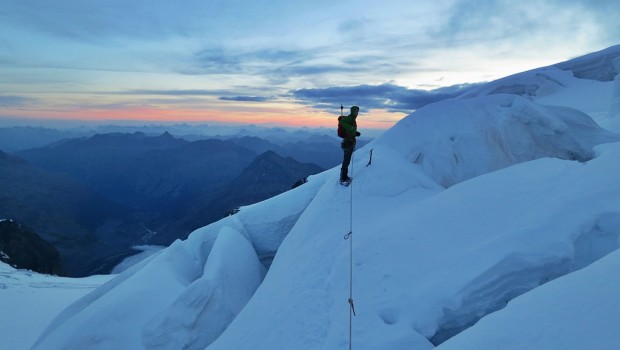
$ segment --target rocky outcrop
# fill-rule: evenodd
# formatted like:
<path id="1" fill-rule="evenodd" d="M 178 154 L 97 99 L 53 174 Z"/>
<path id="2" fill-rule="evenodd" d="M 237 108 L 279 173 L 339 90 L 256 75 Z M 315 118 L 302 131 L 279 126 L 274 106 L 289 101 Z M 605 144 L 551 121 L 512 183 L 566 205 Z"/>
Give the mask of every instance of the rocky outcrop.
<path id="1" fill-rule="evenodd" d="M 16 268 L 23 269 L 27 269 L 46 274 L 63 275 L 63 270 L 62 263 L 59 252 L 49 243 L 43 239 L 32 230 L 12 220 L 2 220 L 0 223 L 0 260 Z"/>

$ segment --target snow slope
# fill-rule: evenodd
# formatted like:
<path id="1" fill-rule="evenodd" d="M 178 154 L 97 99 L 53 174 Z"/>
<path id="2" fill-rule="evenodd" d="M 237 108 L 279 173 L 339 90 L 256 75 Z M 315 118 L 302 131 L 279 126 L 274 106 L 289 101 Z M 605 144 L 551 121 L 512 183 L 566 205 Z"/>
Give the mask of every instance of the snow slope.
<path id="1" fill-rule="evenodd" d="M 0 261 L 0 349 L 14 350 L 21 349 L 29 349 L 45 328 L 63 308 L 102 285 L 115 276 L 92 276 L 85 278 L 66 278 L 39 274 L 31 271 L 18 270 Z"/>
<path id="2" fill-rule="evenodd" d="M 65 309 L 38 339 L 34 349 L 278 349 L 348 349 L 349 309 L 349 243 L 353 248 L 353 293 L 357 315 L 353 320 L 353 348 L 358 349 L 498 349 L 497 344 L 514 343 L 514 349 L 543 348 L 583 349 L 584 340 L 572 341 L 587 322 L 588 348 L 617 349 L 620 344 L 618 302 L 620 256 L 616 251 L 620 243 L 620 136 L 597 125 L 591 117 L 613 130 L 620 93 L 619 80 L 608 81 L 618 62 L 614 47 L 600 54 L 492 82 L 461 98 L 432 104 L 408 116 L 378 139 L 355 153 L 352 169 L 355 181 L 348 189 L 337 184 L 338 168 L 310 177 L 307 184 L 263 202 L 242 208 L 237 214 L 193 232 L 186 241 L 179 241 L 123 273 Z M 574 77 L 571 67 L 587 67 L 589 81 Z M 373 164 L 367 167 L 369 150 L 373 149 Z M 591 81 L 598 71 L 608 78 Z M 351 229 L 353 241 L 342 239 Z"/>
<path id="3" fill-rule="evenodd" d="M 551 282 L 513 301 L 504 309 L 483 319 L 475 326 L 439 346 L 436 350 L 489 349 L 521 350 L 526 349 L 617 349 L 619 345 L 617 337 L 620 311 L 620 288 L 616 278 L 620 273 L 620 252 L 616 251 L 582 270 Z"/>

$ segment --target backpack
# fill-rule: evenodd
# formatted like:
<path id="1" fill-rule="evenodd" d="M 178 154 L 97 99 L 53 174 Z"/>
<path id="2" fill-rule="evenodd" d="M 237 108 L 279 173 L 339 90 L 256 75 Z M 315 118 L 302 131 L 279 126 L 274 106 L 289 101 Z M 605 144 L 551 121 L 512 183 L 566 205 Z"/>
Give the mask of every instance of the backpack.
<path id="1" fill-rule="evenodd" d="M 337 134 L 340 138 L 344 138 L 346 137 L 346 133 L 345 130 L 341 124 L 341 120 L 344 116 L 342 116 L 342 115 L 338 117 L 338 123 Z"/>

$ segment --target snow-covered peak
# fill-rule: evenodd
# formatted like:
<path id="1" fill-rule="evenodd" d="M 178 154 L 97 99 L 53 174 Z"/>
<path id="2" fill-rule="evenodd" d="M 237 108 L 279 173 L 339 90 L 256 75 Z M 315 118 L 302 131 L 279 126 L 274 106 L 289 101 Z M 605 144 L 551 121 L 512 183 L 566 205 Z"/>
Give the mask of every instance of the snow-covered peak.
<path id="1" fill-rule="evenodd" d="M 478 86 L 469 90 L 458 98 L 468 98 L 496 94 L 513 94 L 529 98 L 542 97 L 552 94 L 571 85 L 574 78 L 571 73 L 554 66 L 541 68 L 513 75 L 499 79 L 483 85 Z"/>
<path id="2" fill-rule="evenodd" d="M 616 45 L 606 49 L 586 55 L 554 65 L 554 66 L 563 70 L 570 71 L 577 78 L 595 80 L 603 82 L 613 81 L 620 71 L 620 45 Z"/>
<path id="3" fill-rule="evenodd" d="M 395 127 L 388 131 L 375 143 L 381 145 L 389 145 L 410 162 L 421 165 L 422 169 L 442 186 L 450 186 L 456 183 L 515 164 L 543 157 L 552 157 L 569 160 L 586 161 L 594 157 L 593 146 L 602 143 L 618 140 L 618 135 L 602 129 L 587 115 L 577 110 L 554 106 L 543 106 L 516 95 L 499 94 L 471 99 L 462 99 L 450 100 L 428 106 L 400 121 Z"/>
<path id="4" fill-rule="evenodd" d="M 620 71 L 620 44 L 600 51 L 546 67 L 539 68 L 505 77 L 472 89 L 461 96 L 463 98 L 499 93 L 508 93 L 531 97 L 543 97 L 560 89 L 569 87 L 573 83 L 571 78 L 591 80 L 599 82 L 613 82 Z"/>

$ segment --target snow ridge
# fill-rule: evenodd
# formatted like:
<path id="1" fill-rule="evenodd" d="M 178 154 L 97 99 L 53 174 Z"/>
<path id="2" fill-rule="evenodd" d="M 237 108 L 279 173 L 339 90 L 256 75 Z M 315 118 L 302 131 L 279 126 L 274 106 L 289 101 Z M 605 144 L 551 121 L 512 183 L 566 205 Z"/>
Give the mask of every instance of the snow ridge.
<path id="1" fill-rule="evenodd" d="M 429 339 L 433 344 L 438 345 L 448 339 L 473 325 L 481 318 L 503 308 L 513 299 L 550 281 L 588 266 L 616 250 L 620 247 L 620 213 L 603 213 L 593 219 L 591 223 L 585 224 L 583 230 L 577 230 L 572 249 L 573 253 L 569 255 L 549 256 L 533 256 L 526 254 L 516 253 L 508 255 L 474 280 L 460 292 L 463 300 L 460 307 L 453 310 L 448 308 L 444 309 L 444 313 L 439 322 L 439 330 Z"/>
<path id="2" fill-rule="evenodd" d="M 225 226 L 218 235 L 205 265 L 205 271 L 203 275 L 195 280 L 181 293 L 177 299 L 146 324 L 142 333 L 142 342 L 144 346 L 150 349 L 204 348 L 216 339 L 226 328 L 248 301 L 263 279 L 265 271 L 249 241 L 237 232 Z M 237 251 L 236 255 L 228 254 L 232 250 Z M 175 337 L 170 337 L 170 331 L 174 331 Z"/>
<path id="3" fill-rule="evenodd" d="M 602 129 L 587 115 L 574 109 L 540 105 L 515 95 L 493 95 L 470 99 L 446 101 L 429 106 L 404 119 L 384 135 L 378 143 L 387 143 L 412 162 L 421 165 L 424 171 L 440 184 L 445 187 L 512 165 L 531 160 L 546 157 L 555 157 L 568 160 L 577 160 L 583 162 L 593 158 L 594 154 L 592 150 L 593 145 L 617 140 L 617 135 Z M 409 142 L 403 143 L 403 138 Z"/>

